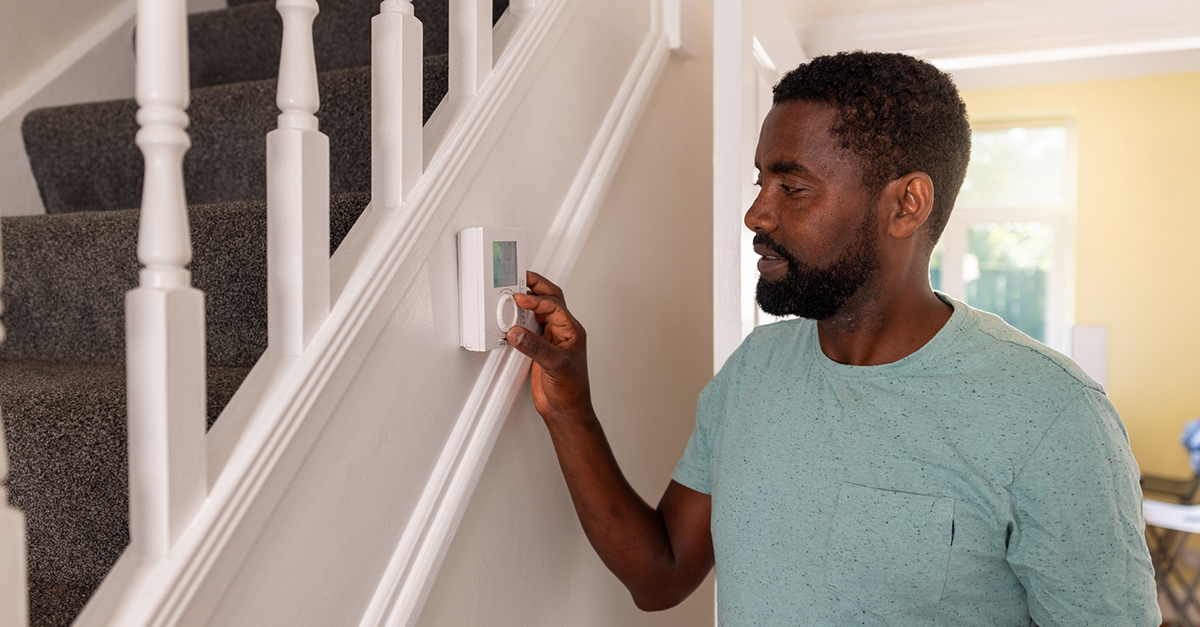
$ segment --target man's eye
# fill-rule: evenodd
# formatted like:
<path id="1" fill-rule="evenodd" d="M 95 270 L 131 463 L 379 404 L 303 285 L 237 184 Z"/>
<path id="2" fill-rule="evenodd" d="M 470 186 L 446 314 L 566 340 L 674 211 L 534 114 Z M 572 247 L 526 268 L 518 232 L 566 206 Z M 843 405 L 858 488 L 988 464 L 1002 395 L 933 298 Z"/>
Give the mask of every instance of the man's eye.
<path id="1" fill-rule="evenodd" d="M 786 185 L 780 184 L 780 188 L 787 194 L 793 194 L 801 191 L 800 188 L 793 187 Z"/>

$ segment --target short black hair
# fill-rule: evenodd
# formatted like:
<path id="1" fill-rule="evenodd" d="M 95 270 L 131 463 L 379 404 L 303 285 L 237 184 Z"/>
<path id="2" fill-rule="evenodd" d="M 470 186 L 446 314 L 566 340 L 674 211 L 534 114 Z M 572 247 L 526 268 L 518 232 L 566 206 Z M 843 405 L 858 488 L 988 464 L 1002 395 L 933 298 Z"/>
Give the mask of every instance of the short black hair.
<path id="1" fill-rule="evenodd" d="M 936 242 L 944 229 L 965 176 L 970 155 L 971 135 L 965 104 L 950 77 L 929 63 L 903 54 L 855 51 L 817 57 L 786 74 L 774 88 L 774 103 L 801 101 L 831 106 L 839 116 L 831 131 L 841 144 L 860 158 L 865 186 L 877 193 L 889 182 L 912 172 L 924 172 L 933 180 L 935 199 L 928 222 L 931 244 Z"/>

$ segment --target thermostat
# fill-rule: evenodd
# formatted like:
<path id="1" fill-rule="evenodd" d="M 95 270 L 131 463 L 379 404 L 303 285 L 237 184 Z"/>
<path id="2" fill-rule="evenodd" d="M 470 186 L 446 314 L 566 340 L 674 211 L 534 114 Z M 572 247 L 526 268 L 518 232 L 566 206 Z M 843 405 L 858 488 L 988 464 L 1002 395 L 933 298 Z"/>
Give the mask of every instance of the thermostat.
<path id="1" fill-rule="evenodd" d="M 474 227 L 463 230 L 458 234 L 461 338 L 461 345 L 471 351 L 488 351 L 506 345 L 505 333 L 515 325 L 533 329 L 534 313 L 517 307 L 513 294 L 526 292 L 524 229 Z"/>

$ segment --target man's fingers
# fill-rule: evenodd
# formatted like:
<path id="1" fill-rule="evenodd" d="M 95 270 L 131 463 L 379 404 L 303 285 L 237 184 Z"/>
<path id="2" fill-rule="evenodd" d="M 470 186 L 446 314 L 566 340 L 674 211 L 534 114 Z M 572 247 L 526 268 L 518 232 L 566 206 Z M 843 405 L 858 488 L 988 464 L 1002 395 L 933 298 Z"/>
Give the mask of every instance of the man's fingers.
<path id="1" fill-rule="evenodd" d="M 543 339 L 536 334 L 522 327 L 514 326 L 507 332 L 506 337 L 509 344 L 527 356 L 544 369 L 548 371 L 554 371 L 562 366 L 563 360 L 562 350 Z"/>
<path id="2" fill-rule="evenodd" d="M 527 271 L 527 284 L 529 288 L 534 294 L 552 297 L 565 304 L 565 298 L 562 289 L 542 276 L 532 271 Z"/>
<path id="3" fill-rule="evenodd" d="M 538 321 L 552 331 L 556 337 L 566 340 L 580 335 L 580 329 L 578 323 L 560 301 L 551 297 L 526 294 L 513 294 L 514 302 L 520 307 L 531 311 L 536 314 Z"/>

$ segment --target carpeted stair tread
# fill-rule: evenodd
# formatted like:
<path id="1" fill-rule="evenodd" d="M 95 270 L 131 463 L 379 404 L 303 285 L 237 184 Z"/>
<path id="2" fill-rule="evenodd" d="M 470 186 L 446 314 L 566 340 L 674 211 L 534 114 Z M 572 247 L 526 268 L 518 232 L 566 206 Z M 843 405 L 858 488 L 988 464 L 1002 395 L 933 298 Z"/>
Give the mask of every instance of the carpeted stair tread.
<path id="1" fill-rule="evenodd" d="M 76 586 L 38 580 L 29 580 L 28 597 L 30 623 L 29 627 L 69 627 L 89 599 L 94 590 L 94 586 Z"/>
<path id="2" fill-rule="evenodd" d="M 122 365 L 63 362 L 0 360 L 0 403 L 10 460 L 9 503 L 26 513 L 30 579 L 72 586 L 95 587 L 109 570 L 128 542 L 128 490 L 125 369 Z M 212 424 L 250 369 L 213 367 L 208 370 L 208 424 Z"/>
<path id="3" fill-rule="evenodd" d="M 26 150 L 48 213 L 126 209 L 140 206 L 144 159 L 135 143 L 137 103 L 130 99 L 42 109 L 29 113 L 22 125 Z M 189 111 L 191 144 L 184 161 L 186 195 L 189 203 L 202 204 L 266 198 L 266 134 L 277 127 L 276 80 L 265 80 L 195 89 Z M 330 137 L 331 193 L 370 191 L 370 70 L 366 67 L 320 73 L 321 109 L 317 114 L 323 132 Z M 425 119 L 436 108 L 447 88 L 446 56 L 425 58 Z"/>
<path id="4" fill-rule="evenodd" d="M 274 2 L 256 2 L 189 16 L 190 70 L 191 86 L 198 87 L 272 78 L 278 76 L 282 23 Z M 320 10 L 313 23 L 313 41 L 318 72 L 371 65 L 371 18 L 379 13 L 380 0 L 327 0 L 320 3 Z M 448 51 L 448 3 L 443 0 L 415 0 L 414 7 L 417 18 L 423 23 L 423 56 L 443 55 Z"/>
<path id="5" fill-rule="evenodd" d="M 118 364 L 124 360 L 124 294 L 137 283 L 136 238 L 139 209 L 119 211 L 12 217 L 3 219 L 3 259 L 5 280 L 0 298 L 6 305 L 3 318 L 8 333 L 0 346 L 0 359 L 35 359 Z M 205 292 L 208 364 L 219 366 L 251 366 L 266 347 L 266 221 L 265 200 L 192 207 L 188 212 L 193 241 L 192 284 Z M 331 252 L 369 202 L 369 193 L 350 193 L 331 197 Z"/>

